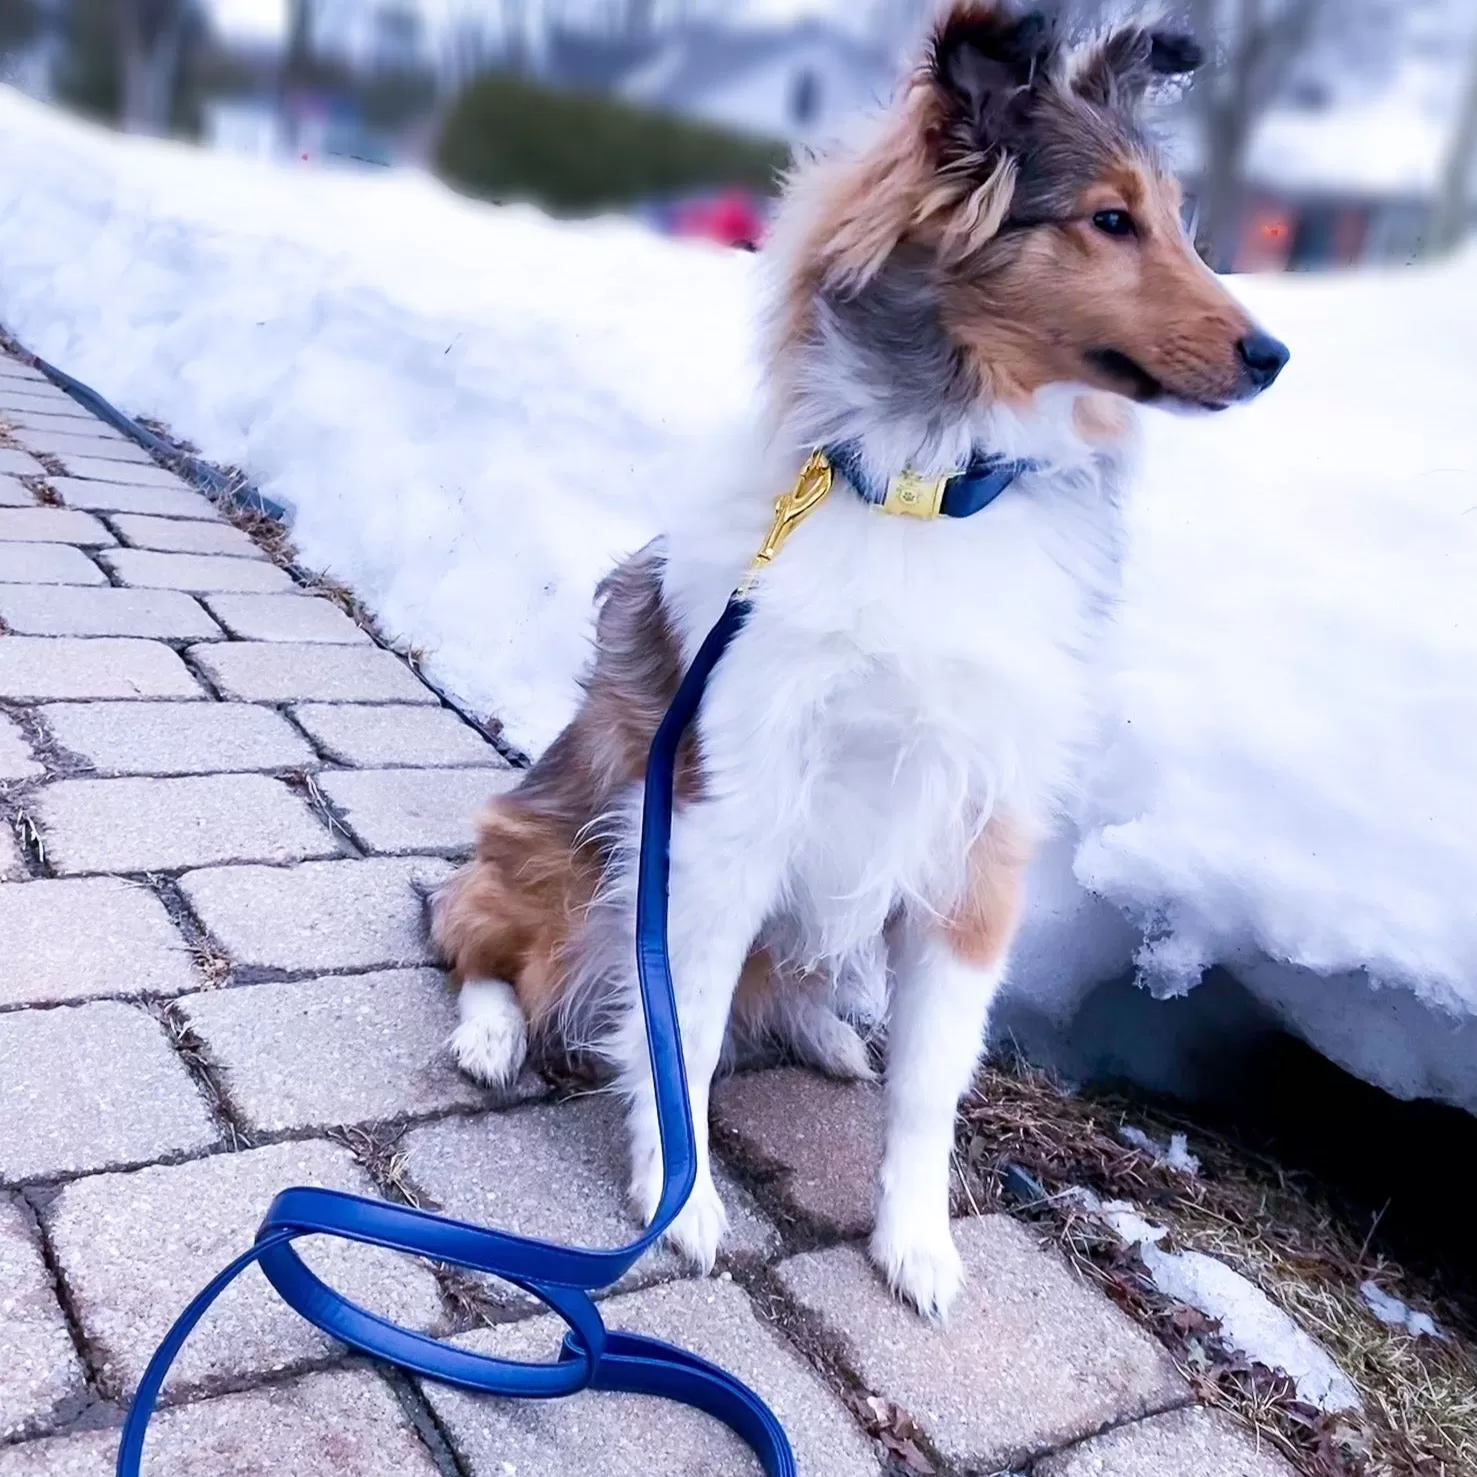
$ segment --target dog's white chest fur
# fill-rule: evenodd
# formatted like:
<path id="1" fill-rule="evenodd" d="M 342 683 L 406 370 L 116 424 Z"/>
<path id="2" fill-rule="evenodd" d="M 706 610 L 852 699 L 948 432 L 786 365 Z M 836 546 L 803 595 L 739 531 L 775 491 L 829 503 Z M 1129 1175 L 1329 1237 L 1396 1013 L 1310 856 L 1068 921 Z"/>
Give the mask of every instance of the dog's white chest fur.
<path id="1" fill-rule="evenodd" d="M 1115 475 L 1109 464 L 1090 458 L 1071 469 L 1031 474 L 974 518 L 923 523 L 884 514 L 840 482 L 763 575 L 750 620 L 712 679 L 698 726 L 705 786 L 716 793 L 745 794 L 746 831 L 733 845 L 773 846 L 784 855 L 787 912 L 808 961 L 841 960 L 872 947 L 899 903 L 946 910 L 963 884 L 970 845 L 992 815 L 1008 815 L 1028 831 L 1042 830 L 1067 786 L 1090 713 L 1090 653 L 1115 587 L 1121 539 Z M 666 594 L 687 651 L 694 650 L 756 536 L 747 524 L 671 541 Z"/>

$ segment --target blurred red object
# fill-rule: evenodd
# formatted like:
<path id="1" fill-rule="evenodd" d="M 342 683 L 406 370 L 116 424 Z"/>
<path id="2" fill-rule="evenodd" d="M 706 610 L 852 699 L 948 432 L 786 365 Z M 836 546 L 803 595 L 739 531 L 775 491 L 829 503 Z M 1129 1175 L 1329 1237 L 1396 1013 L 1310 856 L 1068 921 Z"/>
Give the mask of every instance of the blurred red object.
<path id="1" fill-rule="evenodd" d="M 753 250 L 760 244 L 766 229 L 766 213 L 762 202 L 742 189 L 735 188 L 679 204 L 671 214 L 669 228 L 678 237 L 695 237 L 714 241 L 727 246 Z"/>

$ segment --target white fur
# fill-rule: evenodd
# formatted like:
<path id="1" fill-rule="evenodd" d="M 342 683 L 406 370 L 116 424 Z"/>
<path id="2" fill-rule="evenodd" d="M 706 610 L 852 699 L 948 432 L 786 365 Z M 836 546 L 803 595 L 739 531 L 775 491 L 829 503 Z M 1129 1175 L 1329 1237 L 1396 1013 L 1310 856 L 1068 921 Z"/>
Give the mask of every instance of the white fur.
<path id="1" fill-rule="evenodd" d="M 517 1079 L 527 1055 L 527 1029 L 524 1015 L 513 986 L 501 980 L 469 979 L 461 986 L 458 1002 L 460 1022 L 450 1040 L 450 1050 L 460 1069 L 475 1080 L 492 1087 L 505 1087 Z"/>
<path id="2" fill-rule="evenodd" d="M 943 1316 L 962 1278 L 948 1223 L 948 1167 L 957 1098 L 972 1078 L 1000 973 L 967 967 L 939 940 L 938 920 L 961 896 L 970 846 L 993 816 L 1008 816 L 1029 834 L 1044 831 L 1068 787 L 1090 712 L 1090 651 L 1115 589 L 1120 540 L 1118 460 L 1082 443 L 1073 427 L 1074 389 L 1044 391 L 1030 415 L 986 414 L 945 430 L 845 423 L 826 429 L 861 436 L 873 472 L 951 469 L 972 442 L 1045 463 L 973 519 L 924 523 L 886 515 L 839 482 L 828 501 L 799 528 L 755 590 L 753 614 L 713 675 L 698 722 L 705 796 L 677 813 L 673 829 L 670 944 L 700 1158 L 698 1189 L 670 1237 L 700 1267 L 711 1268 L 725 1221 L 708 1165 L 707 1105 L 739 972 L 756 939 L 800 975 L 837 980 L 886 968 L 891 984 L 887 1145 L 872 1253 L 892 1285 L 928 1315 Z M 708 487 L 693 488 L 667 538 L 666 604 L 689 658 L 716 617 L 767 527 L 773 498 L 793 481 L 805 451 L 822 439 L 804 401 L 772 444 Z M 661 1163 L 639 1006 L 606 1041 L 630 1100 L 633 1205 L 648 1218 L 657 1202 Z M 630 990 L 631 845 L 625 845 L 589 932 L 583 968 Z M 813 1004 L 796 1033 L 828 1069 L 861 1076 L 860 1045 L 818 1026 Z M 624 811 L 633 841 L 640 799 L 632 793 Z"/>

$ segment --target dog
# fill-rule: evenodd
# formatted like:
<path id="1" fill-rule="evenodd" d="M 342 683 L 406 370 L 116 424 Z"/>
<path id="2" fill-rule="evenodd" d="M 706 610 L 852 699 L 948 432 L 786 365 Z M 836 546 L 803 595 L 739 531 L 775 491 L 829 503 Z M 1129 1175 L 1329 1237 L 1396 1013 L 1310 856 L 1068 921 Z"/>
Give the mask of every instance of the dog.
<path id="1" fill-rule="evenodd" d="M 870 1078 L 870 1053 L 842 1006 L 857 995 L 886 995 L 885 1147 L 870 1255 L 894 1290 L 931 1318 L 945 1315 L 963 1277 L 949 1222 L 949 1167 L 957 1102 L 972 1081 L 1020 912 L 1027 860 L 1069 795 L 1093 715 L 1093 653 L 1115 601 L 1138 403 L 1216 412 L 1265 391 L 1289 358 L 1197 258 L 1182 225 L 1182 198 L 1138 118 L 1149 89 L 1201 64 L 1194 40 L 1139 24 L 1074 41 L 1045 15 L 996 0 L 954 0 L 935 22 L 922 60 L 867 140 L 800 163 L 789 178 L 762 261 L 768 274 L 767 409 L 750 438 L 689 478 L 664 536 L 616 568 L 599 590 L 596 651 L 578 714 L 513 792 L 492 801 L 474 855 L 433 900 L 432 933 L 461 990 L 453 1054 L 474 1079 L 505 1084 L 521 1069 L 532 1032 L 608 1059 L 629 1105 L 632 1208 L 650 1221 L 663 1168 L 634 969 L 634 864 L 647 748 L 685 667 L 766 534 L 773 502 L 819 448 L 833 449 L 834 489 L 757 580 L 748 621 L 716 670 L 679 766 L 672 842 L 670 951 L 700 1163 L 696 1188 L 668 1237 L 700 1269 L 712 1269 L 726 1222 L 708 1153 L 709 1085 L 725 1059 L 765 1043 L 840 1079 Z M 1010 486 L 972 518 L 891 517 L 883 508 L 899 480 L 929 486 L 982 457 L 1013 459 Z"/>

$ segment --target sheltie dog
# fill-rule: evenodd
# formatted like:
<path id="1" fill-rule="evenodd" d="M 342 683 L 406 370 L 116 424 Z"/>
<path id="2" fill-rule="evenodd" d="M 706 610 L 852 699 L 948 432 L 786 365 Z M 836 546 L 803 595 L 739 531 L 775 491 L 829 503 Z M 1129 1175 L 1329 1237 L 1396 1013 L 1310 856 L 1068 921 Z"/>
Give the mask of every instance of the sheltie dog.
<path id="1" fill-rule="evenodd" d="M 756 583 L 751 616 L 715 672 L 679 768 L 672 844 L 670 949 L 700 1161 L 696 1191 L 667 1235 L 695 1265 L 711 1269 L 726 1225 L 708 1154 L 709 1084 L 727 1056 L 764 1042 L 841 1079 L 870 1077 L 869 1052 L 841 1006 L 855 992 L 886 998 L 886 1143 L 870 1254 L 893 1288 L 928 1316 L 943 1316 L 962 1279 L 949 1221 L 949 1166 L 956 1103 L 972 1079 L 1021 908 L 1023 869 L 1067 793 L 1091 720 L 1093 651 L 1113 604 L 1122 543 L 1122 497 L 1136 439 L 1134 403 L 1217 411 L 1265 391 L 1288 359 L 1196 256 L 1182 223 L 1182 199 L 1138 119 L 1149 89 L 1200 65 L 1196 42 L 1143 24 L 1073 41 L 1048 17 L 996 0 L 955 0 L 937 20 L 922 59 L 867 142 L 802 161 L 790 176 L 763 261 L 768 268 L 767 407 L 740 451 L 722 447 L 690 482 L 664 536 L 613 570 L 600 589 L 596 651 L 577 716 L 518 785 L 484 813 L 476 856 L 433 899 L 433 934 L 461 990 L 454 1055 L 472 1077 L 501 1084 L 520 1070 L 532 1032 L 608 1058 L 629 1104 L 632 1204 L 648 1220 L 658 1202 L 662 1166 L 633 958 L 634 865 L 647 746 L 689 660 L 766 534 L 773 502 L 819 448 L 834 471 L 834 488 Z M 973 517 L 889 517 L 900 483 L 931 488 L 983 459 L 1012 463 L 1010 486 Z"/>

